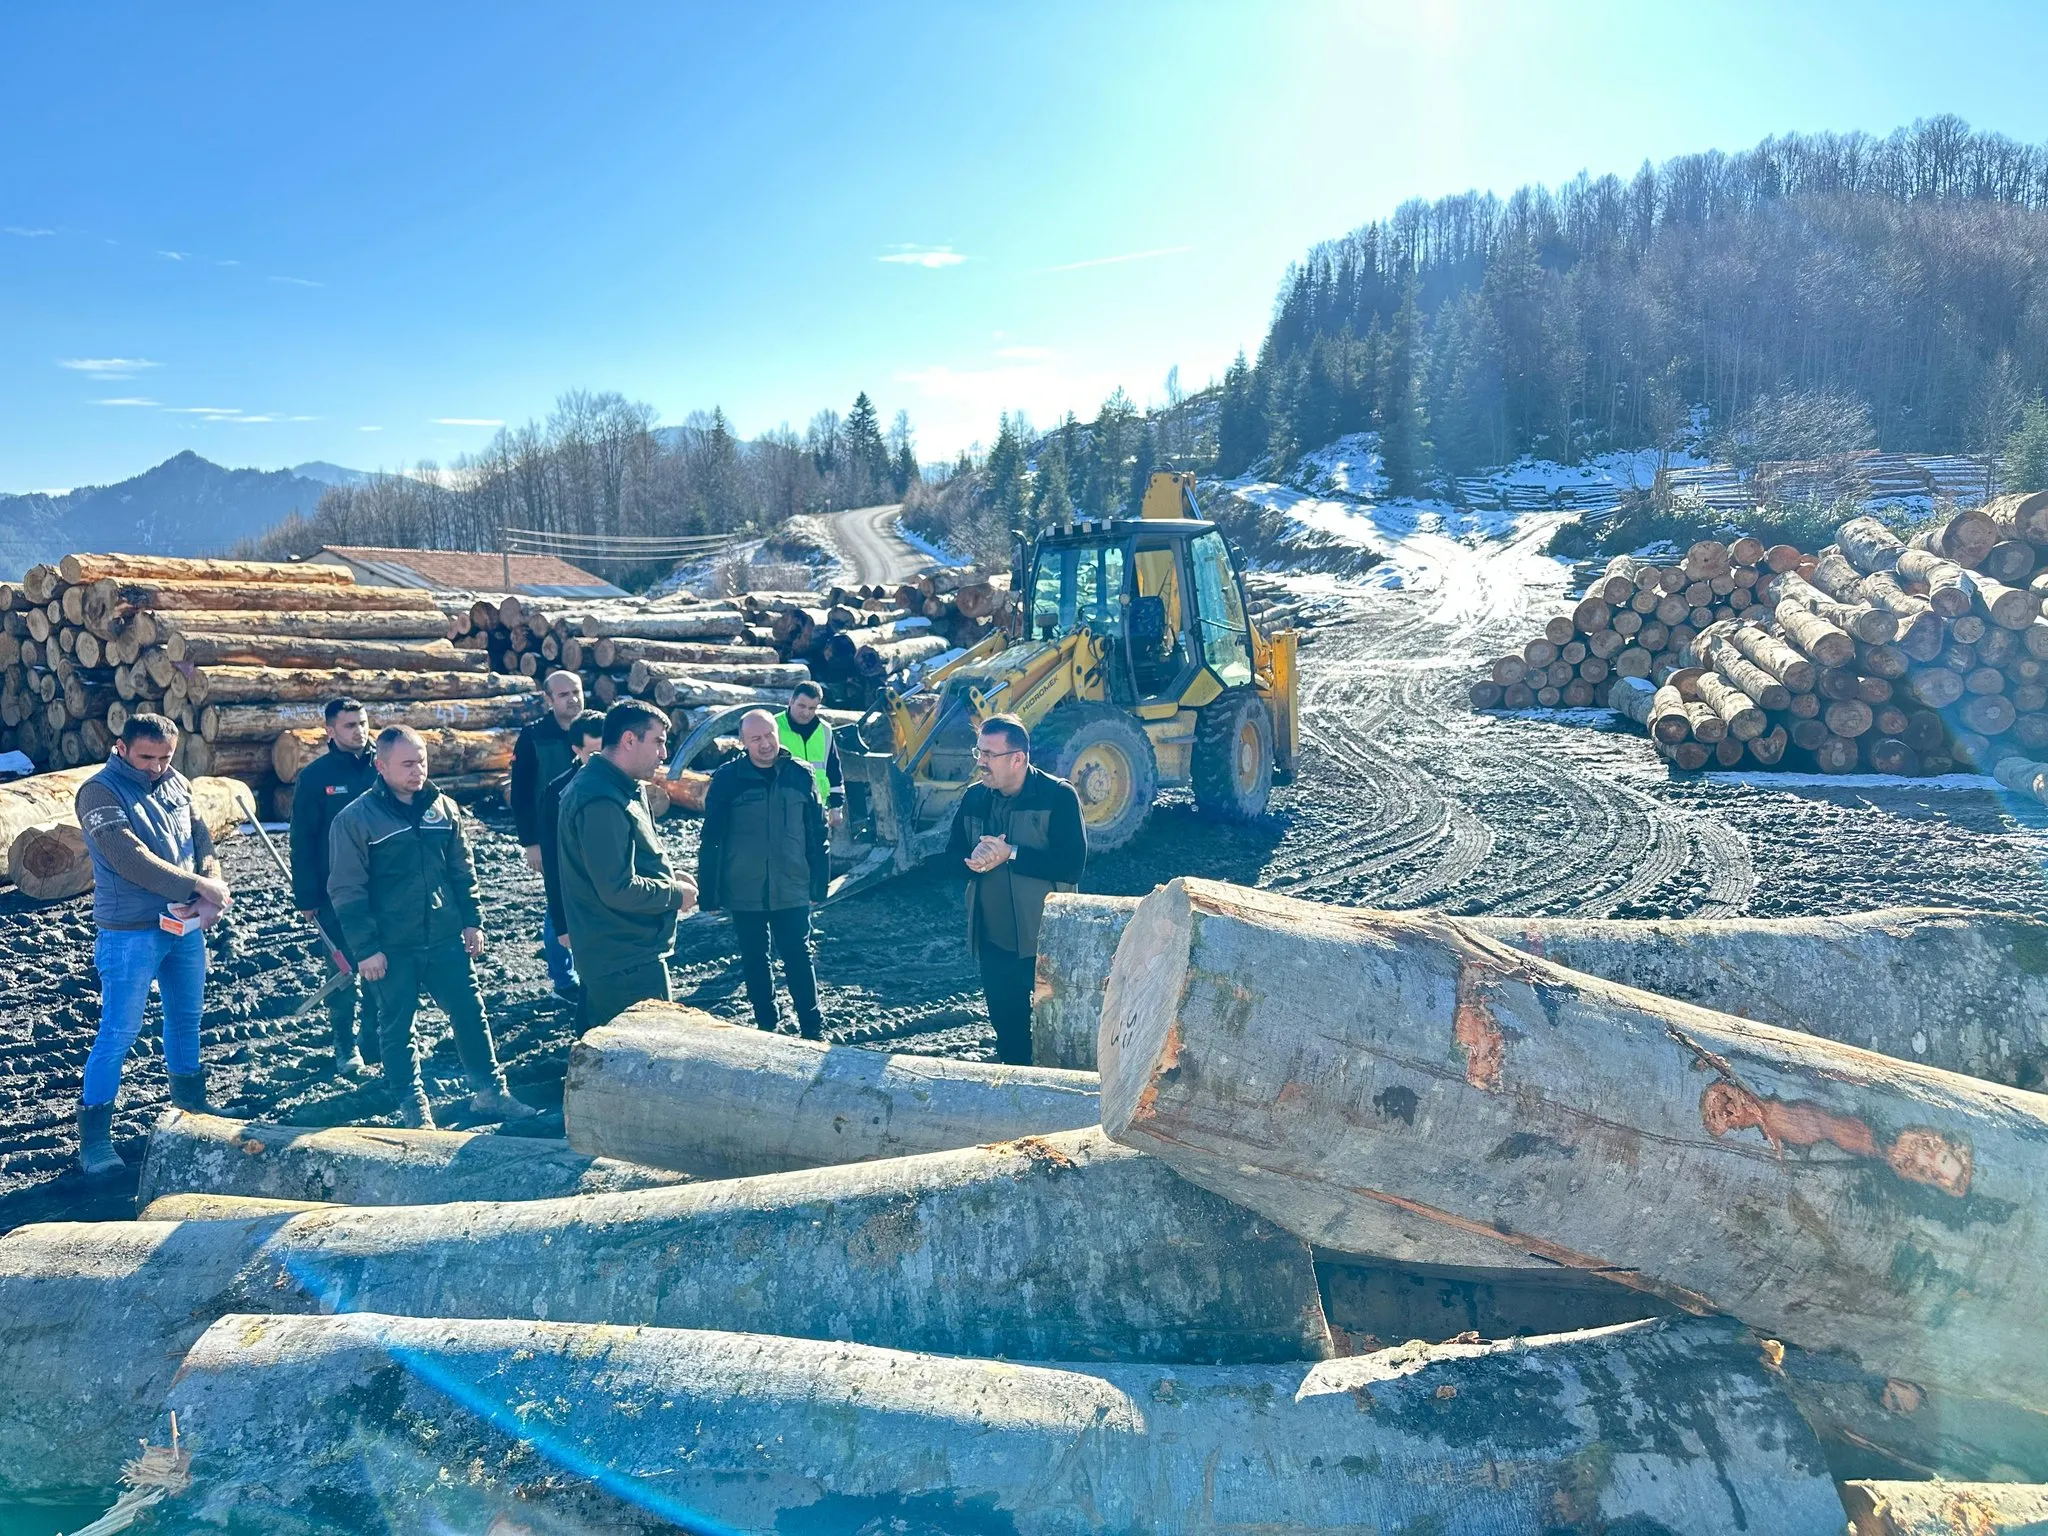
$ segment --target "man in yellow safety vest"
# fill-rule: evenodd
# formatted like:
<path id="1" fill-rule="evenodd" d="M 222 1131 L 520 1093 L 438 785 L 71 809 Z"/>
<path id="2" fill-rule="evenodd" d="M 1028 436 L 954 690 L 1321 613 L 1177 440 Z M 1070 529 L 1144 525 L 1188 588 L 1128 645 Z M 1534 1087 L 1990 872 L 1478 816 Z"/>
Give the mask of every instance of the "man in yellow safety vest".
<path id="1" fill-rule="evenodd" d="M 835 829 L 843 822 L 845 797 L 841 767 L 831 727 L 818 717 L 824 694 L 819 684 L 806 680 L 794 686 L 788 708 L 775 717 L 779 741 L 797 763 L 812 773 L 821 804 L 826 807 L 828 822 Z"/>

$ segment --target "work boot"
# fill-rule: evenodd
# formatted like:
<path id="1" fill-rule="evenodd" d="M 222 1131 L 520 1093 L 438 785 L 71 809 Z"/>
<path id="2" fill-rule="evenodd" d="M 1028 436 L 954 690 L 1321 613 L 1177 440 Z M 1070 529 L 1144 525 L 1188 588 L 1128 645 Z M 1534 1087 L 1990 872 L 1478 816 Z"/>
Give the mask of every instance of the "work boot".
<path id="1" fill-rule="evenodd" d="M 80 1142 L 79 1161 L 82 1172 L 89 1177 L 99 1177 L 125 1172 L 126 1164 L 112 1145 L 111 1132 L 114 1103 L 110 1101 L 100 1105 L 80 1105 L 77 1118 Z"/>
<path id="2" fill-rule="evenodd" d="M 190 1074 L 168 1073 L 171 1103 L 179 1109 L 191 1112 L 205 1113 L 209 1111 L 206 1093 L 206 1077 L 203 1070 Z"/>
<path id="3" fill-rule="evenodd" d="M 398 1103 L 401 1125 L 407 1128 L 434 1130 L 438 1128 L 428 1096 L 423 1087 L 417 1087 L 409 1094 L 400 1094 Z"/>
<path id="4" fill-rule="evenodd" d="M 807 1019 L 800 1019 L 800 1033 L 802 1039 L 823 1042 L 825 1023 L 822 1014 L 818 1013 Z"/>
<path id="5" fill-rule="evenodd" d="M 469 1107 L 472 1114 L 487 1120 L 512 1121 L 535 1117 L 540 1112 L 512 1096 L 501 1074 L 492 1085 L 475 1090 Z"/>
<path id="6" fill-rule="evenodd" d="M 334 1070 L 337 1077 L 358 1077 L 366 1071 L 365 1059 L 358 1049 L 354 1022 L 338 1020 L 333 1025 Z"/>

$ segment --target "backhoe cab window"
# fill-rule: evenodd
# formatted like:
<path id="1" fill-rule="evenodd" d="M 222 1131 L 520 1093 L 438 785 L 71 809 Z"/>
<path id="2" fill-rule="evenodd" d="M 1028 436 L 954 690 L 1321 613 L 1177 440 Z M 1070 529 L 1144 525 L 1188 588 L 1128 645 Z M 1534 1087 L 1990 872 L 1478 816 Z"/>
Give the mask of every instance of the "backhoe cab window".
<path id="1" fill-rule="evenodd" d="M 1204 661 L 1227 687 L 1249 684 L 1253 676 L 1244 605 L 1222 534 L 1211 530 L 1194 539 L 1190 549 Z"/>
<path id="2" fill-rule="evenodd" d="M 1036 568 L 1032 598 L 1032 635 L 1041 640 L 1057 639 L 1085 627 L 1104 635 L 1120 634 L 1123 626 L 1124 558 L 1121 549 L 1096 546 L 1043 551 Z"/>

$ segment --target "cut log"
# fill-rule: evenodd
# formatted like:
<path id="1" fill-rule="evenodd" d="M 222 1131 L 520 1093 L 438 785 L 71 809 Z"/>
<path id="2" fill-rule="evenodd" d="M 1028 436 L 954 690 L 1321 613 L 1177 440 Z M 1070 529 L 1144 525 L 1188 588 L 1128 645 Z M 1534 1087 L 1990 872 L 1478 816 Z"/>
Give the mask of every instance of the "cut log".
<path id="1" fill-rule="evenodd" d="M 1815 686 L 1817 669 L 1813 660 L 1802 655 L 1784 642 L 1752 625 L 1743 624 L 1736 627 L 1730 634 L 1730 641 L 1747 658 L 1794 693 L 1809 693 Z"/>
<path id="2" fill-rule="evenodd" d="M 153 1126 L 136 1196 L 140 1206 L 182 1193 L 349 1205 L 422 1205 L 461 1201 L 517 1201 L 636 1190 L 680 1184 L 686 1175 L 579 1153 L 562 1140 L 464 1132 L 342 1127 L 319 1128 L 272 1125 L 171 1109 Z"/>
<path id="3" fill-rule="evenodd" d="M 304 562 L 291 563 L 176 557 L 154 555 L 77 553 L 65 556 L 56 566 L 62 581 L 76 585 L 107 579 L 117 582 L 162 581 L 213 583 L 255 583 L 294 586 L 354 586 L 354 577 L 346 566 Z"/>
<path id="4" fill-rule="evenodd" d="M 1833 735 L 1851 739 L 1862 736 L 1870 730 L 1874 722 L 1874 712 L 1871 706 L 1857 697 L 1828 703 L 1821 716 Z"/>
<path id="5" fill-rule="evenodd" d="M 1911 776 L 1918 772 L 1918 754 L 1901 740 L 1886 735 L 1870 738 L 1866 747 L 1868 764 L 1872 772 L 1894 775 Z"/>
<path id="6" fill-rule="evenodd" d="M 1975 580 L 1977 600 L 1984 614 L 1993 623 L 2010 630 L 2026 630 L 2040 614 L 2040 600 L 2029 590 L 2009 586 L 1981 574 Z"/>
<path id="7" fill-rule="evenodd" d="M 1983 510 L 1972 508 L 1957 511 L 1942 523 L 1915 535 L 1909 543 L 1920 543 L 1964 567 L 1974 569 L 2002 535 L 1999 524 Z"/>
<path id="8" fill-rule="evenodd" d="M 1606 602 L 1596 597 L 1589 597 L 1580 601 L 1574 608 L 1571 616 L 1576 629 L 1580 632 L 1589 634 L 1607 628 L 1611 618 L 1611 609 Z"/>
<path id="9" fill-rule="evenodd" d="M 644 694 L 654 680 L 667 680 L 685 692 L 704 685 L 726 684 L 759 689 L 788 689 L 810 678 L 809 668 L 801 663 L 701 665 L 642 660 L 630 664 L 627 687 L 636 694 Z"/>
<path id="10" fill-rule="evenodd" d="M 1457 920 L 1474 933 L 1572 969 L 1732 1015 L 2007 1085 L 2035 1088 L 2048 1079 L 2048 975 L 2036 957 L 2048 953 L 2048 922 L 2008 915 L 1933 908 L 1891 908 L 1837 917 L 1630 920 L 1470 917 Z M 1055 893 L 1046 903 L 1034 992 L 1033 1060 L 1078 1071 L 1095 1069 L 1102 1001 L 1116 949 L 1139 898 Z"/>
<path id="11" fill-rule="evenodd" d="M 1968 612 L 1974 601 L 1975 584 L 1969 572 L 1952 561 L 1932 552 L 1910 548 L 1900 555 L 1895 569 L 1898 579 L 1925 587 L 1925 594 L 1935 612 L 1945 618 L 1956 618 Z"/>
<path id="12" fill-rule="evenodd" d="M 637 662 L 683 663 L 697 665 L 725 665 L 758 663 L 775 664 L 782 659 L 774 647 L 762 646 L 695 644 L 629 638 L 600 638 L 588 643 L 590 659 L 597 668 L 630 667 Z"/>
<path id="13" fill-rule="evenodd" d="M 2048 1232 L 2015 1217 L 2037 1205 L 2048 1099 L 1681 1004 L 1539 961 L 1431 915 L 1345 912 L 1207 881 L 1177 879 L 1142 902 L 1121 940 L 1103 1005 L 1103 1127 L 1120 1141 L 1156 1151 L 1197 1182 L 1331 1248 L 1376 1253 L 1403 1236 L 1395 1214 L 1426 1216 L 1466 1236 L 1598 1271 L 1687 1307 L 1725 1309 L 1788 1343 L 1841 1351 L 1874 1373 L 2042 1412 L 2048 1405 L 2048 1342 L 2036 1327 L 2048 1278 Z M 1655 1178 L 1646 1179 L 1643 1148 L 1656 1147 Z"/>
<path id="14" fill-rule="evenodd" d="M 2031 544 L 2048 544 L 2048 491 L 2036 491 L 2003 494 L 1986 503 L 1981 510 L 1994 526 L 2001 539 L 2027 542 Z"/>
<path id="15" fill-rule="evenodd" d="M 197 1340 L 164 1404 L 190 1432 L 193 1485 L 166 1509 L 252 1529 L 311 1530 L 336 1510 L 363 1508 L 367 1443 L 378 1465 L 421 1471 L 376 1482 L 379 1529 L 649 1531 L 654 1523 L 707 1531 L 981 1532 L 1044 1536 L 1089 1532 L 1431 1532 L 1446 1536 L 1575 1529 L 1719 1536 L 1840 1536 L 1844 1512 L 1813 1437 L 1753 1339 L 1727 1320 L 1656 1320 L 1523 1342 L 1415 1344 L 1347 1360 L 1256 1367 L 1010 1364 L 771 1336 L 505 1320 L 442 1321 L 362 1314 L 334 1317 L 228 1317 Z M 1509 1404 L 1543 1404 L 1540 1433 L 1503 1418 Z M 551 1472 L 535 1477 L 536 1441 Z"/>
<path id="16" fill-rule="evenodd" d="M 1710 745 L 1720 742 L 1728 735 L 1728 726 L 1717 712 L 1704 702 L 1694 701 L 1687 703 L 1685 707 L 1690 729 L 1690 739 L 1701 744 Z"/>
<path id="17" fill-rule="evenodd" d="M 746 627 L 744 618 L 736 611 L 662 612 L 603 610 L 594 609 L 561 615 L 558 620 L 569 633 L 587 639 L 628 637 L 649 640 L 707 640 L 730 641 Z"/>
<path id="18" fill-rule="evenodd" d="M 430 772 L 436 779 L 452 775 L 509 771 L 519 728 L 507 726 L 477 731 L 435 727 L 421 728 Z M 325 730 L 302 729 L 281 733 L 274 739 L 269 760 L 270 769 L 281 783 L 294 783 L 302 771 L 327 751 Z"/>
<path id="19" fill-rule="evenodd" d="M 110 621 L 118 626 L 131 610 L 195 609 L 262 610 L 285 612 L 395 611 L 440 612 L 432 593 L 420 589 L 339 584 L 301 584 L 157 581 L 144 578 L 119 580 L 115 605 L 107 611 Z"/>
<path id="20" fill-rule="evenodd" d="M 1747 746 L 1750 757 L 1759 765 L 1765 767 L 1774 767 L 1780 765 L 1789 742 L 1789 735 L 1785 726 L 1779 725 L 1748 742 Z"/>
<path id="21" fill-rule="evenodd" d="M 1708 672 L 1701 677 L 1699 684 L 1702 702 L 1725 723 L 1728 736 L 1737 741 L 1748 741 L 1762 734 L 1769 725 L 1764 712 L 1757 702 L 1739 688 L 1716 673 Z"/>
<path id="22" fill-rule="evenodd" d="M 695 1009 L 659 1002 L 636 1005 L 612 1023 L 587 1032 L 571 1051 L 563 1104 L 566 1135 L 576 1150 L 715 1179 L 941 1151 L 1096 1125 L 1099 1115 L 1096 1074 L 884 1053 L 783 1037 L 731 1025 Z"/>
<path id="23" fill-rule="evenodd" d="M 1165 1166 L 1084 1131 L 961 1151 L 673 1188 L 522 1202 L 435 1206 L 348 1208 L 252 1222 L 48 1224 L 19 1227 L 0 1239 L 0 1492 L 92 1484 L 147 1434 L 181 1356 L 210 1322 L 232 1311 L 311 1313 L 341 1308 L 430 1317 L 512 1317 L 752 1331 L 1016 1359 L 1276 1362 L 1327 1357 L 1332 1349 L 1306 1244 L 1180 1179 Z"/>
<path id="24" fill-rule="evenodd" d="M 1789 603 L 1825 620 L 1859 640 L 1876 643 L 1895 639 L 1898 628 L 1898 616 L 1868 604 L 1838 602 L 1793 572 L 1772 577 L 1770 586 L 1764 592 L 1765 600 L 1777 603 L 1781 622 L 1784 606 Z"/>
<path id="25" fill-rule="evenodd" d="M 419 608 L 398 610 L 341 611 L 211 610 L 162 610 L 133 616 L 138 624 L 147 619 L 165 636 L 201 631 L 215 635 L 258 635 L 345 641 L 439 640 L 448 638 L 448 622 L 438 609 Z"/>
<path id="26" fill-rule="evenodd" d="M 1973 695 L 1964 698 L 1958 710 L 1958 717 L 1967 729 L 1987 737 L 1997 736 L 2010 729 L 2017 718 L 2017 713 L 2010 700 L 2001 695 Z"/>
<path id="27" fill-rule="evenodd" d="M 460 651 L 444 639 L 416 642 L 305 638 L 280 635 L 245 635 L 194 630 L 182 633 L 183 661 L 205 667 L 220 665 L 269 668 L 382 669 L 440 672 L 486 672 L 489 660 L 485 653 Z"/>
<path id="28" fill-rule="evenodd" d="M 337 1208 L 334 1202 L 298 1200 L 201 1193 L 175 1193 L 156 1197 L 141 1206 L 136 1219 L 147 1222 L 234 1220 L 239 1221 Z"/>
<path id="29" fill-rule="evenodd" d="M 2007 539 L 1995 544 L 1987 554 L 1980 568 L 1984 574 L 1999 582 L 2006 583 L 2025 582 L 2030 577 L 2037 563 L 2036 551 L 2033 545 L 2024 541 Z"/>
<path id="30" fill-rule="evenodd" d="M 537 688 L 531 680 L 486 672 L 447 672 L 376 669 L 297 669 L 263 666 L 193 666 L 181 662 L 190 695 L 196 703 L 233 704 L 325 701 L 340 695 L 351 695 L 367 703 L 428 700 L 438 701 L 497 697 Z"/>
<path id="31" fill-rule="evenodd" d="M 1855 655 L 1856 640 L 1832 622 L 1788 599 L 1777 604 L 1774 615 L 1790 643 L 1814 661 L 1828 667 L 1844 667 Z"/>
<path id="32" fill-rule="evenodd" d="M 1850 1519 L 1848 1536 L 2007 1536 L 2028 1536 L 2048 1529 L 2048 1485 L 1982 1482 L 1862 1480 L 1843 1483 L 1839 1492 Z"/>
<path id="33" fill-rule="evenodd" d="M 539 715 L 543 704 L 535 691 L 484 698 L 454 698 L 399 704 L 369 703 L 368 712 L 372 731 L 403 723 L 421 729 L 440 727 L 475 730 L 525 723 Z M 217 706 L 215 743 L 261 743 L 266 754 L 277 736 L 284 731 L 324 727 L 324 702 L 228 705 Z M 510 685 L 524 680 L 500 679 Z"/>
<path id="34" fill-rule="evenodd" d="M 1915 668 L 1909 672 L 1905 682 L 1905 691 L 1918 702 L 1932 709 L 1939 710 L 1953 704 L 1964 695 L 1964 685 L 1961 675 L 1945 666 Z"/>
<path id="35" fill-rule="evenodd" d="M 1866 575 L 1894 570 L 1906 546 L 1890 529 L 1873 517 L 1863 516 L 1845 522 L 1836 529 L 1837 544 L 1849 563 Z"/>
<path id="36" fill-rule="evenodd" d="M 1692 726 L 1687 704 L 1678 688 L 1667 683 L 1658 689 L 1653 698 L 1648 717 L 1648 728 L 1653 739 L 1661 743 L 1672 744 L 1689 739 Z"/>

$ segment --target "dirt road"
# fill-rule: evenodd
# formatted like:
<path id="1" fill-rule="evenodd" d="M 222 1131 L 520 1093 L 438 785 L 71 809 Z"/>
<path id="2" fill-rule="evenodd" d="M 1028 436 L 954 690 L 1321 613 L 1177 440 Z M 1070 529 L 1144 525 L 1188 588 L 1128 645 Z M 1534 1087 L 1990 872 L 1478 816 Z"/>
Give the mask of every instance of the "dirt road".
<path id="1" fill-rule="evenodd" d="M 1786 775 L 1670 777 L 1641 737 L 1586 711 L 1581 720 L 1473 715 L 1462 695 L 1477 658 L 1522 640 L 1562 590 L 1563 568 L 1537 553 L 1550 530 L 1536 523 L 1502 541 L 1413 529 L 1398 540 L 1404 590 L 1321 577 L 1296 579 L 1325 615 L 1304 655 L 1304 743 L 1300 774 L 1259 824 L 1227 828 L 1199 819 L 1185 794 L 1166 798 L 1135 845 L 1092 862 L 1083 889 L 1136 895 L 1177 874 L 1198 873 L 1332 902 L 1494 912 L 1630 916 L 1830 913 L 1908 902 L 2048 913 L 2048 817 L 2040 806 L 1979 787 Z M 0 904 L 0 1230 L 25 1220 L 126 1212 L 118 1185 L 88 1189 L 66 1172 L 73 1149 L 70 1121 L 97 1008 L 88 901 L 37 910 L 9 895 Z M 237 839 L 226 855 L 242 899 L 215 947 L 204 1044 L 219 1100 L 232 1112 L 316 1124 L 366 1120 L 380 1107 L 370 1092 L 323 1076 L 324 1022 L 282 1023 L 320 973 L 259 849 Z M 948 871 L 930 868 L 823 910 L 816 921 L 818 965 L 834 1038 L 919 1051 L 985 1057 L 992 1043 L 961 931 L 960 887 Z M 532 939 L 538 924 L 538 884 L 520 862 L 502 811 L 484 812 L 477 858 L 492 946 L 482 966 L 485 994 L 514 1086 L 534 1104 L 557 1104 L 574 1018 L 549 995 Z M 747 1017 L 729 931 L 721 919 L 700 917 L 683 925 L 674 966 L 678 996 L 732 1018 Z M 164 1096 L 160 1052 L 150 1043 L 132 1058 L 118 1134 L 132 1159 Z M 462 1103 L 460 1072 L 444 1038 L 432 1065 L 441 1112 Z M 662 832 L 680 860 L 694 865 L 697 823 L 670 820 Z M 551 1116 L 534 1133 L 560 1134 Z"/>
<path id="2" fill-rule="evenodd" d="M 900 504 L 888 504 L 831 514 L 823 519 L 838 547 L 847 573 L 840 579 L 865 584 L 893 584 L 903 581 L 931 563 L 931 559 L 901 538 L 895 526 Z"/>

